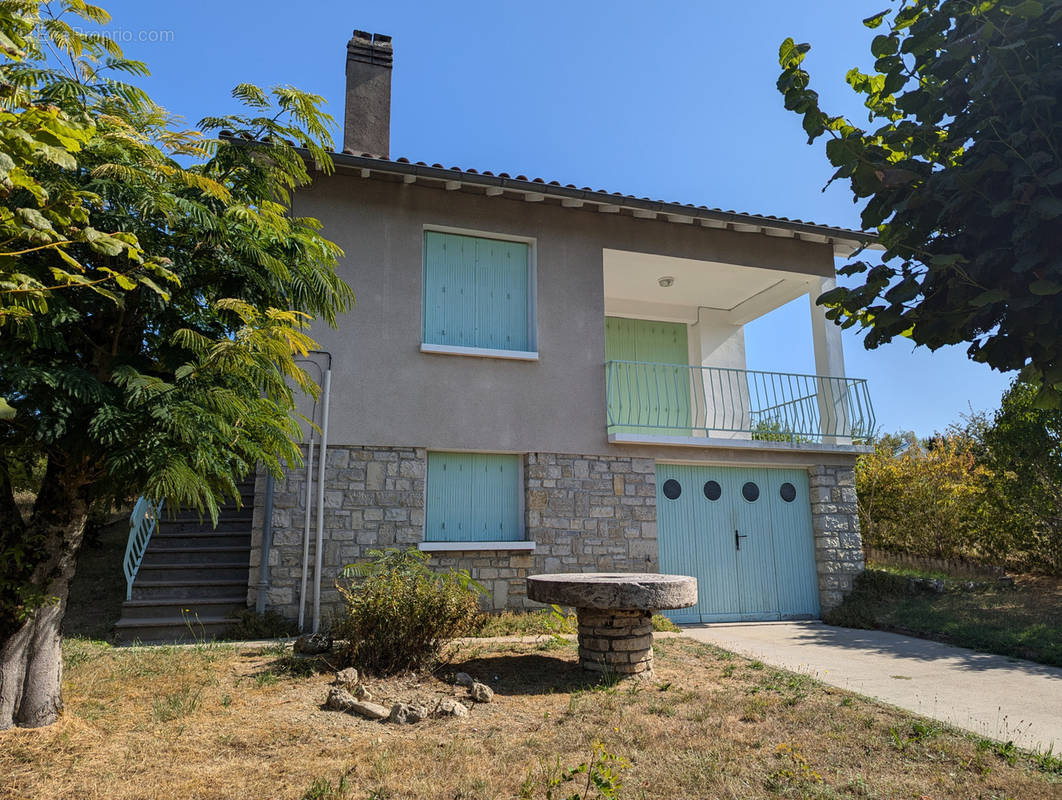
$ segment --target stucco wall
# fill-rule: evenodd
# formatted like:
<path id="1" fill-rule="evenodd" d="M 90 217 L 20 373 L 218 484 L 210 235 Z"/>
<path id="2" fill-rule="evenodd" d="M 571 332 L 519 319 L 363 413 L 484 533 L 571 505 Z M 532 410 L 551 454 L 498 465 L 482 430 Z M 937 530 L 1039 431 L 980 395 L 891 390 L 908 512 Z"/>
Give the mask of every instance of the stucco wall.
<path id="1" fill-rule="evenodd" d="M 346 173 L 318 179 L 312 189 L 297 195 L 296 213 L 322 219 L 325 233 L 347 252 L 338 270 L 357 295 L 358 306 L 340 319 L 337 331 L 315 324 L 312 334 L 333 357 L 330 439 L 331 443 L 524 452 L 569 452 L 600 455 L 632 453 L 608 445 L 605 430 L 603 251 L 605 247 L 828 276 L 834 272 L 830 245 L 607 214 L 360 177 Z M 536 238 L 538 362 L 522 362 L 420 353 L 423 226 L 436 225 Z"/>

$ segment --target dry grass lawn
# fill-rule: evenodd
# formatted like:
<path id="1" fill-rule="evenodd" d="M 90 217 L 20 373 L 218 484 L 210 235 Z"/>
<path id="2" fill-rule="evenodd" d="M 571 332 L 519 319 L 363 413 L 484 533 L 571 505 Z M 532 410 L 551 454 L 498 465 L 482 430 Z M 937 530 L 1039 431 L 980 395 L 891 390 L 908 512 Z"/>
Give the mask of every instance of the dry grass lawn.
<path id="1" fill-rule="evenodd" d="M 544 798 L 549 777 L 589 759 L 595 743 L 630 763 L 622 772 L 621 798 L 964 798 L 1062 798 L 1062 761 L 1029 757 L 870 701 L 679 637 L 657 643 L 657 677 L 652 682 L 594 685 L 578 667 L 571 643 L 462 645 L 438 677 L 368 680 L 376 699 L 385 701 L 465 695 L 444 679 L 461 669 L 489 682 L 497 691 L 494 703 L 475 706 L 467 721 L 433 720 L 404 728 L 321 710 L 331 674 L 295 675 L 280 648 L 221 645 L 196 648 L 116 649 L 84 640 L 67 642 L 66 714 L 49 729 L 0 732 L 0 796 L 14 798 L 318 798 L 399 799 Z"/>

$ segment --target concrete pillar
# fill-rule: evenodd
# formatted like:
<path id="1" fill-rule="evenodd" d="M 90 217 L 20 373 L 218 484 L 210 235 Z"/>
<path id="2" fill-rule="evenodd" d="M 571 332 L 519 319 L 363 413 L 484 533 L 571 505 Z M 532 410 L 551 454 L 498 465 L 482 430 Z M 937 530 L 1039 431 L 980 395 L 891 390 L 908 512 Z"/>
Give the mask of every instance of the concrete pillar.
<path id="1" fill-rule="evenodd" d="M 749 438 L 750 414 L 748 387 L 743 373 L 702 370 L 700 382 L 695 382 L 692 403 L 694 426 L 701 425 L 708 436 L 715 438 Z M 744 326 L 730 324 L 726 318 L 726 312 L 700 307 L 697 322 L 690 326 L 689 346 L 690 364 L 743 370 L 747 368 Z"/>
<path id="2" fill-rule="evenodd" d="M 832 289 L 837 285 L 834 277 L 818 279 L 811 287 L 809 295 L 816 374 L 819 378 L 817 388 L 820 423 L 824 444 L 850 443 L 851 431 L 848 395 L 847 391 L 841 329 L 832 321 L 825 318 L 825 307 L 816 304 L 817 298 L 823 293 Z"/>

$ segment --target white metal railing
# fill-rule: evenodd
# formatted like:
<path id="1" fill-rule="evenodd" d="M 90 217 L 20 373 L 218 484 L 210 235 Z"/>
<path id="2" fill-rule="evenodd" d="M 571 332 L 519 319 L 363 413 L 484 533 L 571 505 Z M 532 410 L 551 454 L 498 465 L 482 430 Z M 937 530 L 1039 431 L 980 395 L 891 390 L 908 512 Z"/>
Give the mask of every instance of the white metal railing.
<path id="1" fill-rule="evenodd" d="M 608 429 L 609 433 L 635 432 L 705 437 L 740 438 L 771 441 L 848 444 L 864 442 L 874 431 L 875 417 L 865 379 L 861 379 L 635 361 L 608 361 L 606 367 Z"/>

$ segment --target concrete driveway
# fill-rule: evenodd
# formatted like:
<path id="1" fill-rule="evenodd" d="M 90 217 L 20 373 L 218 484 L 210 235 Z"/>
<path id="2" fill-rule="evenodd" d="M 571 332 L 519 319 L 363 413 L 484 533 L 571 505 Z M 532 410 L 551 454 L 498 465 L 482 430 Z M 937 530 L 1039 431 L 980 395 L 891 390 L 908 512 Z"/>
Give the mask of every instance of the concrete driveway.
<path id="1" fill-rule="evenodd" d="M 682 627 L 685 635 L 700 641 L 710 643 L 788 670 L 808 674 L 828 684 L 866 695 L 988 738 L 1009 741 L 1026 749 L 1062 751 L 1062 669 L 890 633 L 833 627 L 817 622 L 783 622 L 779 623 L 721 624 Z"/>

